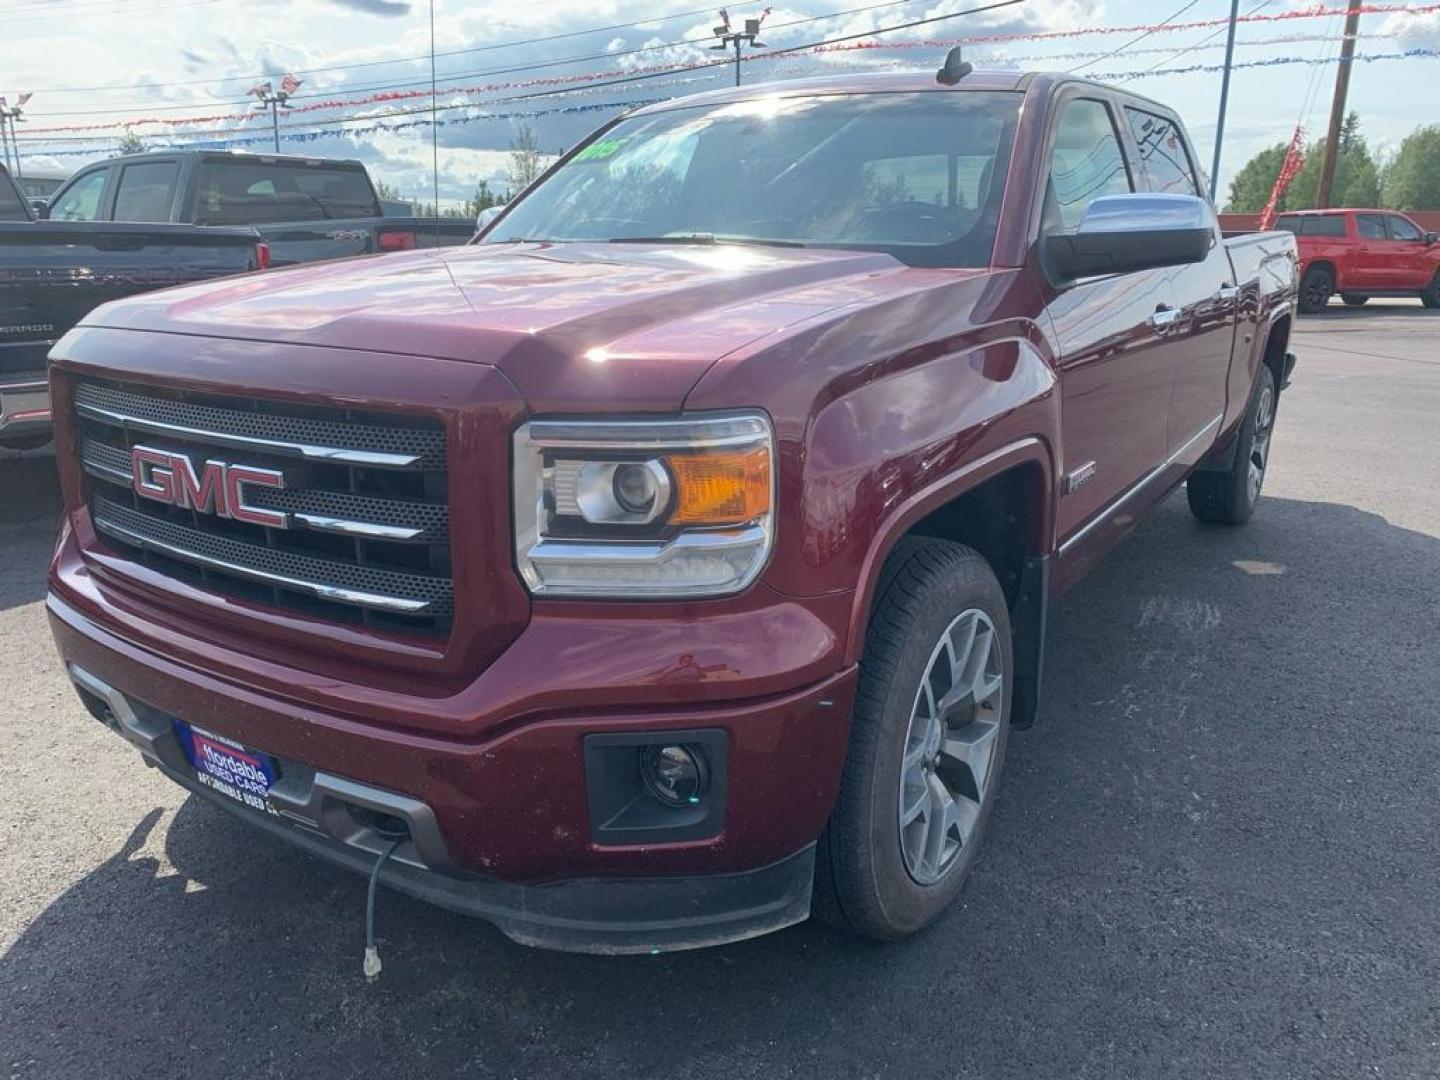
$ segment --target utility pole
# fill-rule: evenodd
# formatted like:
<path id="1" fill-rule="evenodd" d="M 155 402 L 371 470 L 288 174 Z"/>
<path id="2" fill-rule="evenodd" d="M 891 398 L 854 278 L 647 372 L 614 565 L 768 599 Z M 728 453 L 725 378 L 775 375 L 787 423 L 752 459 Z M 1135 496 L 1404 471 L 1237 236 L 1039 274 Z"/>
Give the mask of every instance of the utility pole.
<path id="1" fill-rule="evenodd" d="M 1231 74 L 1239 4 L 1239 0 L 1232 0 L 1227 36 L 1225 56 L 1210 179 L 1210 195 L 1212 202 L 1218 204 L 1218 184 Z"/>
<path id="2" fill-rule="evenodd" d="M 770 12 L 769 8 L 765 9 L 758 18 L 746 18 L 743 31 L 733 31 L 731 25 L 730 18 L 727 9 L 723 8 L 718 11 L 722 23 L 712 28 L 715 36 L 719 39 L 719 43 L 712 47 L 712 51 L 727 51 L 733 47 L 735 59 L 735 86 L 741 86 L 741 54 L 742 44 L 747 44 L 753 48 L 766 48 L 765 44 L 757 40 L 761 25 Z"/>
<path id="3" fill-rule="evenodd" d="M 1349 0 L 1327 136 L 1316 197 L 1316 209 L 1324 209 L 1329 207 L 1343 123 L 1351 71 L 1361 11 L 1362 0 Z"/>

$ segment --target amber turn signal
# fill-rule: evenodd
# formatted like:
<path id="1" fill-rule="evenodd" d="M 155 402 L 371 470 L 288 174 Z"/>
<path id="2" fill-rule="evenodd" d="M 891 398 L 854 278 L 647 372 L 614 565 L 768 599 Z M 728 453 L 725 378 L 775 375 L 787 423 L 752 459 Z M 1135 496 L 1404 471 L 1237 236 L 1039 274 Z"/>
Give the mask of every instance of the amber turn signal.
<path id="1" fill-rule="evenodd" d="M 665 461 L 675 481 L 676 503 L 668 523 L 678 525 L 732 525 L 752 520 L 769 512 L 771 497 L 771 466 L 769 448 L 754 448 L 741 451 L 666 455 Z"/>

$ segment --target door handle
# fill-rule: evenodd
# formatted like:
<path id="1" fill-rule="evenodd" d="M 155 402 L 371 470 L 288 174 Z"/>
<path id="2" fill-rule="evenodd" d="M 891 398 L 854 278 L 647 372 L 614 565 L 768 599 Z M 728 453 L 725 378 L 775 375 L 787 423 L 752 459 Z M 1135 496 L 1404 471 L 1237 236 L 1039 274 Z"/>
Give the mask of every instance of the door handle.
<path id="1" fill-rule="evenodd" d="M 1215 298 L 1218 302 L 1227 303 L 1235 300 L 1240 296 L 1240 291 L 1239 287 L 1228 283 L 1222 283 L 1216 291 Z"/>
<path id="2" fill-rule="evenodd" d="M 1153 329 L 1163 334 L 1178 324 L 1182 317 L 1182 310 L 1171 306 L 1162 304 L 1150 315 L 1148 320 Z"/>

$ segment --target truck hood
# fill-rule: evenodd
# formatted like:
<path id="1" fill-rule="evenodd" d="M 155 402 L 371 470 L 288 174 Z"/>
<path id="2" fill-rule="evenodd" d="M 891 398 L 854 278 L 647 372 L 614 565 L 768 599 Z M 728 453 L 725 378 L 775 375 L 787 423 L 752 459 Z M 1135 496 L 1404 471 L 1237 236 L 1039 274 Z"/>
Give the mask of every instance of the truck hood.
<path id="1" fill-rule="evenodd" d="M 475 246 L 346 260 L 153 293 L 99 308 L 84 321 L 88 325 L 344 348 L 485 363 L 501 368 L 536 411 L 617 410 L 674 410 L 705 371 L 725 354 L 821 312 L 875 296 L 878 276 L 912 273 L 885 254 L 729 245 L 525 243 Z"/>

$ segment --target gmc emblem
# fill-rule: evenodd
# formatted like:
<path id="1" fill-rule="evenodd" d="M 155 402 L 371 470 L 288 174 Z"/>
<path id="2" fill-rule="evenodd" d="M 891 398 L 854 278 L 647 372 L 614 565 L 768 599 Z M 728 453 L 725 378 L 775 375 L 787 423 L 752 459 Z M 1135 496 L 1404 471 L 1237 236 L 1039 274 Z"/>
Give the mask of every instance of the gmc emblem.
<path id="1" fill-rule="evenodd" d="M 188 455 L 136 445 L 131 451 L 132 487 L 137 495 L 155 501 L 252 524 L 282 529 L 289 527 L 289 515 L 281 511 L 254 507 L 247 504 L 245 494 L 248 487 L 286 488 L 284 474 L 279 471 L 207 460 L 199 474 Z"/>

